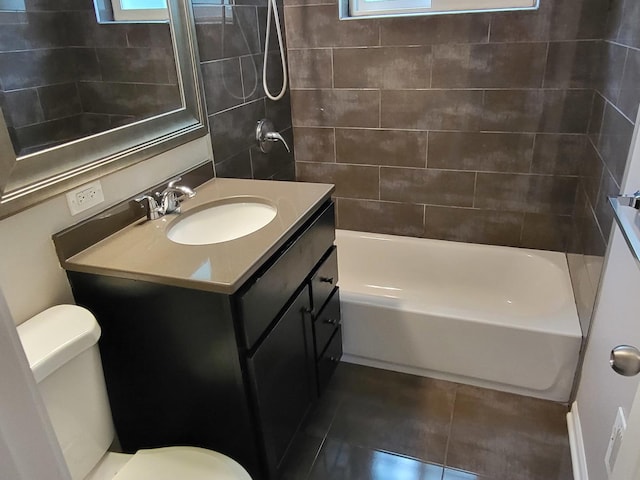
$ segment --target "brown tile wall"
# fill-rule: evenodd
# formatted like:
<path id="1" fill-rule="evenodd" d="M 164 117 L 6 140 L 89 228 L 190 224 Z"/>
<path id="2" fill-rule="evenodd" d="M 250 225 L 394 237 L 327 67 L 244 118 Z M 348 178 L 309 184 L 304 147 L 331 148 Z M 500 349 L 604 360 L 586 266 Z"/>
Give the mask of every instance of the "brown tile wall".
<path id="1" fill-rule="evenodd" d="M 538 248 L 564 251 L 567 247 L 582 164 L 589 149 L 587 138 L 593 95 L 593 72 L 601 56 L 607 4 L 606 0 L 542 0 L 539 11 L 339 21 L 336 0 L 285 0 L 285 7 L 297 176 L 298 180 L 336 182 L 338 227 L 343 228 L 452 240 Z"/>
<path id="2" fill-rule="evenodd" d="M 595 94 L 591 112 L 584 159 L 579 166 L 579 177 L 574 220 L 571 230 L 568 257 L 581 324 L 586 335 L 588 329 L 606 249 L 613 221 L 612 212 L 607 203 L 607 196 L 620 193 L 620 187 L 626 164 L 640 98 L 640 4 L 633 0 L 612 0 L 600 51 L 595 70 L 598 74 L 594 79 Z"/>
<path id="3" fill-rule="evenodd" d="M 194 12 L 201 69 L 214 156 L 216 176 L 225 177 L 290 180 L 294 180 L 293 142 L 289 94 L 276 103 L 266 98 L 262 84 L 262 66 L 264 49 L 268 48 L 269 56 L 267 79 L 271 93 L 279 93 L 282 82 L 281 66 L 273 23 L 269 45 L 265 47 L 265 37 L 267 6 L 266 0 L 243 0 L 226 6 L 214 1 L 209 4 L 194 4 Z M 267 155 L 259 151 L 255 139 L 256 121 L 266 117 L 270 118 L 291 147 L 292 153 L 287 152 L 280 142 L 274 144 L 272 149 Z M 284 19 L 281 4 L 280 8 L 281 22 L 284 29 Z"/>

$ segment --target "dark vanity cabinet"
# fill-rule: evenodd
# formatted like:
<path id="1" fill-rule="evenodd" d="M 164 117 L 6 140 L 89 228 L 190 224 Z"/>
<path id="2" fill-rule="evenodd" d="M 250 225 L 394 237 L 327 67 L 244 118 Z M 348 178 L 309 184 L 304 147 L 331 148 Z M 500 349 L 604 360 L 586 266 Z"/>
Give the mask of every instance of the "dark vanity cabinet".
<path id="1" fill-rule="evenodd" d="M 333 202 L 327 202 L 319 208 L 253 276 L 231 295 L 98 274 L 67 271 L 77 303 L 86 307 L 95 314 L 102 328 L 100 347 L 115 426 L 122 449 L 127 452 L 168 445 L 195 445 L 220 451 L 239 461 L 255 480 L 277 480 L 293 439 L 337 365 L 342 352 L 336 249 Z"/>

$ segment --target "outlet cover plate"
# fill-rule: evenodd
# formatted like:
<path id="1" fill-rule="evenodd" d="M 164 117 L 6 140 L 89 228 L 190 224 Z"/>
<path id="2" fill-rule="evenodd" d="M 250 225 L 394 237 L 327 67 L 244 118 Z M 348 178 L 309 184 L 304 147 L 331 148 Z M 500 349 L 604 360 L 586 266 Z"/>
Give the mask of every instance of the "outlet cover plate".
<path id="1" fill-rule="evenodd" d="M 89 209 L 105 201 L 100 180 L 96 180 L 92 182 L 81 186 L 71 191 L 66 193 L 67 203 L 72 216 Z"/>
<path id="2" fill-rule="evenodd" d="M 607 471 L 608 477 L 610 477 L 617 458 L 624 434 L 627 426 L 626 421 L 622 407 L 618 407 L 616 418 L 612 430 L 605 456 L 605 464 Z"/>

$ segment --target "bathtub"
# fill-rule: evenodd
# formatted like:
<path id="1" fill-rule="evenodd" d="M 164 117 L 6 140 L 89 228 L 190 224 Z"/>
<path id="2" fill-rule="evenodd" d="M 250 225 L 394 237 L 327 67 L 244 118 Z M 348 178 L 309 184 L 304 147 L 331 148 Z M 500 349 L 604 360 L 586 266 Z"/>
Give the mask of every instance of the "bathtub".
<path id="1" fill-rule="evenodd" d="M 344 361 L 447 380 L 562 402 L 568 402 L 578 359 L 582 338 L 565 255 L 561 253 L 338 230 L 336 234 L 342 309 Z"/>

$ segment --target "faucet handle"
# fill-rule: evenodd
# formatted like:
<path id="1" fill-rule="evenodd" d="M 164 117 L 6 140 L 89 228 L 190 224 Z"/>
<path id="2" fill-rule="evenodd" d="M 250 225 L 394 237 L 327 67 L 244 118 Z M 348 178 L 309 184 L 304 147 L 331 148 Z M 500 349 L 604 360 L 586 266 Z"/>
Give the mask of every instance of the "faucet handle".
<path id="1" fill-rule="evenodd" d="M 277 132 L 272 121 L 265 118 L 257 122 L 256 129 L 256 140 L 262 153 L 269 153 L 272 147 L 272 142 L 281 141 L 284 145 L 287 151 L 291 151 L 289 146 L 280 133 Z"/>
<path id="2" fill-rule="evenodd" d="M 142 195 L 133 199 L 140 204 L 142 209 L 144 206 L 144 201 L 147 201 L 147 220 L 153 220 L 157 219 L 161 216 L 160 207 L 154 197 L 149 195 Z"/>
<path id="3" fill-rule="evenodd" d="M 265 136 L 266 140 L 269 141 L 273 142 L 280 141 L 284 144 L 284 146 L 289 153 L 291 152 L 290 148 L 285 140 L 279 132 L 267 132 Z"/>

